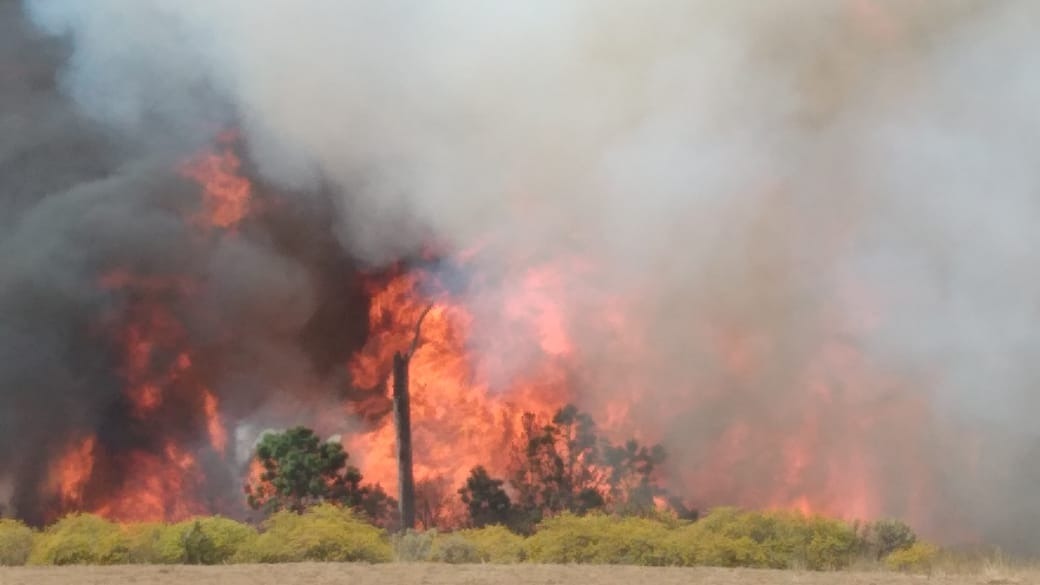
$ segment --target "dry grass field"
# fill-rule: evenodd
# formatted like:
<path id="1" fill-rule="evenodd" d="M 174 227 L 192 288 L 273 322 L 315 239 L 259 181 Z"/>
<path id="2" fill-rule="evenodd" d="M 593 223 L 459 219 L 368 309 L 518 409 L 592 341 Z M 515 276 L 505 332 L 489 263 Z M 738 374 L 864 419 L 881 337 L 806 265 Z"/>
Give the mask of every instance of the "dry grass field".
<path id="1" fill-rule="evenodd" d="M 484 565 L 406 564 L 376 565 L 307 563 L 291 565 L 244 565 L 213 567 L 159 566 L 0 568 L 0 585 L 375 585 L 585 585 L 681 585 L 774 585 L 787 584 L 810 585 L 1025 585 L 1040 584 L 1040 571 L 983 571 L 979 574 L 923 577 L 879 572 L 851 572 L 829 573 L 740 569 L 694 568 L 659 568 L 620 566 Z"/>

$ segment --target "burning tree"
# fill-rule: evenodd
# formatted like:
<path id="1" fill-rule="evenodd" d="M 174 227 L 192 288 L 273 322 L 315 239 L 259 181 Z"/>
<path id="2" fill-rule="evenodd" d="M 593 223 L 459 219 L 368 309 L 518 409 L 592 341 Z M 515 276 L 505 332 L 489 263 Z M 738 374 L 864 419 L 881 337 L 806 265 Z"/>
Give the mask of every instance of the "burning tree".
<path id="1" fill-rule="evenodd" d="M 313 431 L 304 427 L 296 427 L 281 433 L 266 433 L 256 449 L 256 463 L 261 471 L 245 487 L 249 506 L 270 513 L 284 509 L 300 513 L 312 505 L 327 502 L 348 506 L 364 513 L 376 523 L 386 525 L 392 522 L 395 503 L 379 485 L 362 485 L 363 476 L 357 468 L 347 464 L 349 456 L 338 441 L 322 442 Z"/>
<path id="2" fill-rule="evenodd" d="M 666 455 L 661 445 L 643 446 L 633 439 L 617 446 L 599 436 L 594 420 L 571 404 L 555 412 L 549 424 L 538 426 L 535 414 L 525 414 L 525 441 L 516 447 L 514 470 L 509 482 L 516 499 L 512 501 L 503 486 L 506 481 L 491 477 L 483 466 L 475 467 L 458 493 L 467 508 L 470 524 L 477 527 L 492 524 L 504 524 L 519 532 L 529 532 L 541 519 L 565 512 L 581 514 L 600 509 L 622 514 L 645 514 L 655 510 L 657 499 L 667 495 L 655 480 L 655 470 L 664 462 Z M 689 510 L 676 509 L 681 515 L 688 516 Z"/>
<path id="3" fill-rule="evenodd" d="M 551 423 L 538 429 L 533 414 L 527 414 L 524 420 L 527 439 L 511 483 L 518 493 L 519 506 L 523 509 L 550 516 L 563 511 L 582 513 L 605 506 L 604 494 L 599 489 L 600 483 L 596 467 L 601 462 L 598 436 L 592 418 L 569 405 L 555 413 Z"/>
<path id="4" fill-rule="evenodd" d="M 409 363 L 419 344 L 422 322 L 434 305 L 428 304 L 416 322 L 414 335 L 409 349 L 404 352 L 395 352 L 393 360 L 393 371 L 392 396 L 397 448 L 399 512 L 403 529 L 414 529 L 416 519 L 415 502 L 415 487 L 412 456 L 411 422 L 409 384 Z"/>
<path id="5" fill-rule="evenodd" d="M 654 482 L 654 471 L 666 460 L 666 453 L 661 445 L 641 446 L 636 440 L 629 440 L 625 444 L 616 446 L 608 444 L 604 446 L 602 455 L 609 474 L 607 480 L 610 498 L 615 504 L 616 510 L 635 514 L 645 514 L 655 509 L 655 498 L 664 495 L 664 491 Z M 683 510 L 681 514 L 689 514 Z"/>

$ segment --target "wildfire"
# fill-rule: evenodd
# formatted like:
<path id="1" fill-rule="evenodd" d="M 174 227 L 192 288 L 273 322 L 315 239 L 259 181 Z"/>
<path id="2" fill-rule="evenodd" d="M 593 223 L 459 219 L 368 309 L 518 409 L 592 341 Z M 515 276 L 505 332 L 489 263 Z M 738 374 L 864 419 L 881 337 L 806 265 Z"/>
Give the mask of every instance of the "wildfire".
<path id="1" fill-rule="evenodd" d="M 783 341 L 749 326 L 721 325 L 705 314 L 688 326 L 708 341 L 698 348 L 719 372 L 716 381 L 691 380 L 660 402 L 653 374 L 667 361 L 651 329 L 633 314 L 631 299 L 600 289 L 594 299 L 574 293 L 575 282 L 596 272 L 588 259 L 562 257 L 504 264 L 494 286 L 480 269 L 488 264 L 477 249 L 447 261 L 467 276 L 463 292 L 449 290 L 444 265 L 398 266 L 366 275 L 368 337 L 361 351 L 343 357 L 354 393 L 337 425 L 356 414 L 370 426 L 342 434 L 345 447 L 367 480 L 396 489 L 395 435 L 390 415 L 361 412 L 389 397 L 393 354 L 411 347 L 419 318 L 429 305 L 410 364 L 415 475 L 420 491 L 420 516 L 449 522 L 458 511 L 457 490 L 473 467 L 481 465 L 497 478 L 509 475 L 532 419 L 547 422 L 560 407 L 575 402 L 590 413 L 610 440 L 662 441 L 669 432 L 686 437 L 685 420 L 707 420 L 703 413 L 719 413 L 710 428 L 696 429 L 689 455 L 670 457 L 665 485 L 692 504 L 782 508 L 867 519 L 893 512 L 891 498 L 883 490 L 890 473 L 904 474 L 907 493 L 894 510 L 912 516 L 932 490 L 928 476 L 917 471 L 919 436 L 903 436 L 909 446 L 898 460 L 880 461 L 873 445 L 886 439 L 888 425 L 913 434 L 928 413 L 924 398 L 879 373 L 871 362 L 837 333 L 794 359 L 804 360 L 787 403 L 764 415 L 755 390 L 773 384 L 769 370 Z M 123 395 L 146 444 L 116 451 L 93 434 L 73 443 L 54 464 L 49 479 L 62 511 L 86 510 L 125 520 L 172 520 L 207 511 L 203 453 L 229 459 L 229 425 L 237 423 L 225 413 L 203 350 L 193 346 L 182 316 L 173 309 L 198 296 L 204 284 L 183 276 L 141 274 L 119 267 L 100 277 L 98 286 L 124 299 L 108 326 L 118 346 Z M 185 219 L 204 226 L 208 235 L 235 237 L 234 230 L 252 211 L 250 182 L 238 174 L 242 166 L 231 145 L 225 144 L 189 160 L 181 170 L 200 183 L 204 196 L 202 214 Z M 184 418 L 178 428 L 162 424 L 168 411 Z M 119 469 L 115 484 L 101 473 Z M 258 474 L 256 465 L 241 473 Z"/>
<path id="2" fill-rule="evenodd" d="M 438 292 L 437 274 L 420 268 L 383 280 L 371 279 L 370 336 L 366 347 L 349 362 L 355 384 L 387 395 L 392 352 L 408 348 L 419 316 L 429 302 L 435 306 L 425 319 L 411 370 L 416 478 L 458 487 L 474 465 L 485 465 L 494 476 L 506 477 L 512 463 L 508 453 L 523 439 L 523 412 L 532 412 L 545 421 L 562 405 L 580 398 L 591 385 L 597 401 L 589 407 L 604 433 L 615 440 L 634 436 L 644 442 L 661 441 L 663 429 L 641 424 L 636 414 L 653 412 L 651 419 L 673 426 L 684 418 L 713 412 L 728 413 L 714 423 L 720 430 L 703 438 L 701 458 L 676 458 L 665 484 L 698 505 L 736 504 L 748 507 L 789 509 L 853 519 L 871 519 L 894 513 L 923 523 L 924 494 L 934 494 L 927 472 L 919 465 L 924 438 L 916 434 L 928 416 L 926 395 L 882 374 L 842 333 L 849 325 L 833 323 L 834 337 L 808 353 L 794 389 L 784 392 L 792 401 L 770 416 L 756 411 L 753 392 L 746 397 L 692 384 L 679 402 L 655 405 L 653 391 L 635 371 L 653 368 L 657 359 L 649 340 L 653 333 L 634 326 L 623 300 L 612 296 L 577 307 L 568 302 L 566 262 L 522 269 L 494 312 L 506 324 L 500 337 L 476 337 L 476 316 L 460 300 Z M 768 333 L 706 326 L 724 383 L 758 392 L 771 383 L 765 376 L 780 346 Z M 376 430 L 346 438 L 347 446 L 368 477 L 392 489 L 397 483 L 392 422 L 386 419 Z M 616 363 L 593 362 L 574 340 L 575 328 L 597 331 Z M 522 371 L 513 371 L 497 361 L 519 353 L 529 357 Z M 907 444 L 904 450 L 877 447 L 892 438 L 893 428 Z M 863 319 L 844 307 L 852 326 L 873 326 L 877 318 Z M 897 499 L 885 489 L 896 482 L 911 488 Z M 591 373 L 601 366 L 607 374 Z"/>
<path id="3" fill-rule="evenodd" d="M 157 449 L 141 448 L 112 451 L 91 436 L 71 448 L 58 462 L 54 471 L 63 509 L 91 511 L 118 520 L 176 520 L 207 511 L 197 496 L 205 481 L 194 455 L 168 437 Z M 228 436 L 220 418 L 218 398 L 198 381 L 191 353 L 186 344 L 186 331 L 158 299 L 144 293 L 133 302 L 124 315 L 125 322 L 119 335 L 124 351 L 122 375 L 125 382 L 124 395 L 130 404 L 129 413 L 142 424 L 146 433 L 152 424 L 156 433 L 160 433 L 163 410 L 168 404 L 177 409 L 189 407 L 202 414 L 212 447 L 217 453 L 224 453 Z M 94 472 L 118 470 L 119 482 L 112 484 L 112 478 Z M 108 285 L 123 279 L 105 278 Z"/>
<path id="4" fill-rule="evenodd" d="M 521 435 L 525 411 L 548 417 L 568 400 L 568 390 L 561 362 L 551 358 L 505 387 L 496 387 L 480 373 L 481 366 L 468 345 L 472 315 L 460 304 L 443 295 L 432 299 L 420 293 L 424 284 L 428 286 L 433 275 L 420 271 L 401 273 L 385 282 L 371 282 L 370 336 L 367 346 L 351 360 L 350 369 L 356 385 L 389 393 L 389 367 L 394 352 L 406 350 L 411 343 L 417 320 L 431 300 L 435 305 L 423 321 L 418 348 L 410 362 L 410 374 L 416 482 L 429 484 L 444 483 L 450 496 L 474 466 L 483 465 L 498 473 L 504 473 L 509 462 L 507 455 Z M 534 335 L 528 340 L 537 347 L 551 348 L 551 356 L 565 353 L 570 343 L 545 298 L 537 289 L 537 275 L 533 275 L 507 304 L 508 319 L 526 324 Z M 348 450 L 359 457 L 366 477 L 392 489 L 396 486 L 395 435 L 388 419 L 378 429 L 346 439 Z M 533 313 L 537 317 L 533 323 L 519 321 Z M 435 502 L 433 506 L 450 507 L 449 502 Z"/>
<path id="5" fill-rule="evenodd" d="M 59 496 L 60 512 L 73 510 L 90 511 L 116 520 L 176 520 L 208 511 L 202 496 L 206 480 L 195 453 L 184 444 L 192 435 L 180 436 L 164 432 L 170 412 L 197 418 L 213 452 L 222 456 L 227 452 L 228 433 L 220 411 L 220 399 L 205 382 L 207 375 L 196 366 L 196 351 L 179 316 L 171 308 L 173 302 L 192 298 L 201 289 L 198 283 L 182 275 L 142 274 L 120 267 L 99 276 L 98 287 L 123 297 L 123 306 L 105 325 L 121 350 L 119 374 L 123 382 L 122 392 L 128 404 L 128 414 L 140 424 L 139 439 L 149 445 L 110 446 L 92 435 L 72 445 L 51 467 L 51 487 Z M 202 187 L 204 213 L 192 219 L 204 226 L 231 230 L 247 215 L 252 187 L 248 180 L 237 174 L 241 164 L 229 143 L 234 136 L 222 136 L 220 149 L 193 157 L 181 169 L 184 175 L 198 181 Z M 183 420 L 172 426 L 183 428 Z"/>

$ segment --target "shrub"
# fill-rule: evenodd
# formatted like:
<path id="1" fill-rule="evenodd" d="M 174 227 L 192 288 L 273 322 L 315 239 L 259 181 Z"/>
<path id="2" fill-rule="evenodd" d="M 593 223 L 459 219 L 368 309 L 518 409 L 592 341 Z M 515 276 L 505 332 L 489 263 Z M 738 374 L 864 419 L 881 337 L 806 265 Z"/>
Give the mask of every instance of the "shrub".
<path id="1" fill-rule="evenodd" d="M 899 550 L 908 549 L 916 542 L 917 538 L 910 526 L 899 520 L 879 520 L 866 526 L 864 538 L 867 550 L 878 560 L 883 559 L 893 552 Z"/>
<path id="2" fill-rule="evenodd" d="M 657 565 L 677 564 L 679 559 L 673 547 L 669 529 L 662 524 L 642 518 L 620 518 L 598 514 L 581 517 L 564 514 L 545 521 L 538 526 L 536 533 L 525 541 L 526 559 L 542 563 L 579 563 Z"/>
<path id="3" fill-rule="evenodd" d="M 677 537 L 674 547 L 676 549 L 677 563 L 686 566 L 702 565 L 728 567 L 764 567 L 769 565 L 763 554 L 761 547 L 748 537 L 732 537 L 691 529 L 682 531 Z"/>
<path id="4" fill-rule="evenodd" d="M 384 532 L 378 528 L 361 520 L 348 509 L 340 508 L 330 504 L 324 504 L 310 508 L 301 515 L 286 511 L 278 512 L 268 519 L 261 534 L 244 545 L 234 557 L 237 561 L 270 563 L 312 561 L 346 561 L 387 562 L 393 559 L 392 549 Z"/>
<path id="5" fill-rule="evenodd" d="M 709 512 L 702 520 L 675 530 L 674 545 L 681 563 L 685 565 L 702 565 L 732 567 L 765 567 L 782 568 L 788 566 L 797 548 L 798 539 L 789 534 L 790 523 L 786 517 L 778 514 L 760 514 L 744 512 L 733 508 L 719 508 Z"/>
<path id="6" fill-rule="evenodd" d="M 165 527 L 161 532 L 156 543 L 156 562 L 171 564 L 221 564 L 230 562 L 239 551 L 257 538 L 257 533 L 252 527 L 224 517 L 216 516 L 194 519 Z"/>
<path id="7" fill-rule="evenodd" d="M 678 531 L 681 555 L 685 564 L 692 564 L 733 567 L 737 566 L 783 568 L 791 565 L 791 559 L 799 554 L 799 547 L 802 537 L 795 528 L 802 517 L 787 513 L 761 513 L 745 512 L 732 508 L 720 508 L 712 511 L 700 521 Z"/>
<path id="8" fill-rule="evenodd" d="M 27 561 L 31 552 L 33 543 L 33 531 L 18 520 L 0 519 L 0 566 L 17 566 L 24 565 Z"/>
<path id="9" fill-rule="evenodd" d="M 430 561 L 434 540 L 437 535 L 436 530 L 431 530 L 426 532 L 420 533 L 413 530 L 409 530 L 403 534 L 395 535 L 393 539 L 393 546 L 396 559 L 403 562 L 423 562 Z"/>
<path id="10" fill-rule="evenodd" d="M 810 537 L 806 549 L 805 561 L 808 568 L 815 570 L 834 570 L 848 567 L 862 548 L 861 541 L 852 527 L 845 523 L 837 520 L 816 517 L 809 520 Z"/>
<path id="11" fill-rule="evenodd" d="M 477 529 L 462 530 L 458 534 L 474 545 L 481 561 L 502 564 L 515 563 L 525 560 L 524 538 L 501 526 L 496 525 Z"/>
<path id="12" fill-rule="evenodd" d="M 196 521 L 188 530 L 184 532 L 181 539 L 185 550 L 185 560 L 187 564 L 193 564 L 197 565 L 206 564 L 215 564 L 216 552 L 215 545 L 212 538 L 202 530 L 201 523 Z"/>
<path id="13" fill-rule="evenodd" d="M 842 568 L 849 565 L 861 548 L 861 542 L 853 527 L 840 521 L 814 517 L 807 517 L 795 512 L 748 512 L 730 508 L 719 508 L 712 511 L 699 521 L 674 530 L 673 545 L 680 563 L 687 565 L 702 565 L 732 567 L 781 568 L 802 567 L 817 570 Z"/>
<path id="14" fill-rule="evenodd" d="M 169 529 L 164 523 L 133 523 L 125 527 L 128 550 L 128 562 L 135 564 L 153 564 L 163 562 L 159 549 L 164 533 Z"/>
<path id="15" fill-rule="evenodd" d="M 459 534 L 452 534 L 435 539 L 430 559 L 434 561 L 454 564 L 477 563 L 482 561 L 476 545 Z"/>
<path id="16" fill-rule="evenodd" d="M 930 573 L 939 553 L 939 549 L 930 543 L 916 542 L 910 546 L 891 552 L 885 559 L 885 564 L 889 569 L 898 571 L 920 573 Z"/>
<path id="17" fill-rule="evenodd" d="M 84 514 L 73 514 L 62 519 L 39 534 L 35 540 L 33 550 L 29 558 L 31 564 L 46 565 L 95 564 L 103 565 L 128 563 L 130 559 L 130 541 L 126 532 L 118 525 L 94 515 Z"/>

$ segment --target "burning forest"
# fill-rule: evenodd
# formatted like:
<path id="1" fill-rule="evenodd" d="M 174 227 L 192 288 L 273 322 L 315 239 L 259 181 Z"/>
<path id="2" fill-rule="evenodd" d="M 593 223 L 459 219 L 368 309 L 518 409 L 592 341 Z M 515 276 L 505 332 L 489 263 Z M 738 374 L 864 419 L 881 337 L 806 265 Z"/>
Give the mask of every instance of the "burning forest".
<path id="1" fill-rule="evenodd" d="M 1040 510 L 1032 495 L 1040 465 L 1031 358 L 1040 345 L 1031 328 L 1040 279 L 1031 257 L 1039 178 L 1028 153 L 1035 126 L 1035 5 L 1025 1 L 924 3 L 878 0 L 718 3 L 539 2 L 521 5 L 405 3 L 90 2 L 0 0 L 0 504 L 4 513 L 38 524 L 81 510 L 122 521 L 179 520 L 199 514 L 249 515 L 242 488 L 257 472 L 253 450 L 264 431 L 304 426 L 340 442 L 367 482 L 394 494 L 398 479 L 391 389 L 394 354 L 408 350 L 414 467 L 424 525 L 454 526 L 464 508 L 458 492 L 476 466 L 503 480 L 524 472 L 515 455 L 534 432 L 571 404 L 586 413 L 606 442 L 661 447 L 652 482 L 676 507 L 790 509 L 850 519 L 903 518 L 924 534 L 956 543 L 990 542 L 1034 553 Z"/>

